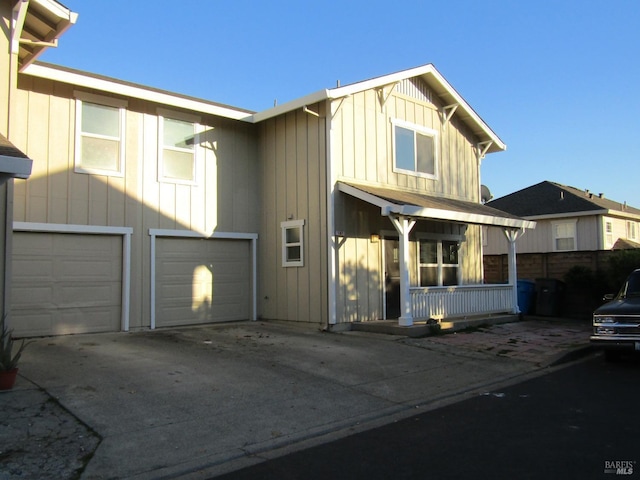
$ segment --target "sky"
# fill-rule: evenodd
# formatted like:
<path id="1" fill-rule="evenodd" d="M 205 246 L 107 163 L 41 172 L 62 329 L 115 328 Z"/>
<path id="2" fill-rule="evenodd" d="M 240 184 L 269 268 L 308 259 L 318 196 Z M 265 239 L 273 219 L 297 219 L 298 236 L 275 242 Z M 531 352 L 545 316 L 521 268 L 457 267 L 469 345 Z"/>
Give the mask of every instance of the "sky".
<path id="1" fill-rule="evenodd" d="M 640 208 L 640 0 L 483 0 L 397 0 L 393 1 L 367 0 L 62 0 L 63 4 L 79 15 L 78 22 L 63 35 L 57 48 L 48 49 L 39 60 L 254 111 L 264 110 L 322 89 L 344 85 L 432 63 L 508 147 L 506 151 L 487 155 L 482 161 L 481 180 L 497 198 L 546 180 L 588 190 Z"/>

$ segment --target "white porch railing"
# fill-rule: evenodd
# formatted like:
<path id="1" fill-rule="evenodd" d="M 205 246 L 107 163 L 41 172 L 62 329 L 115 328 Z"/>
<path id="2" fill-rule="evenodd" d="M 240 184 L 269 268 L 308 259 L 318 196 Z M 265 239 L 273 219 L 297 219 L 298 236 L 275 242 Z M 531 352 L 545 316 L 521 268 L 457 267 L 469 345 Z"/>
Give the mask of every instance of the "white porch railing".
<path id="1" fill-rule="evenodd" d="M 465 316 L 490 314 L 508 312 L 513 312 L 515 307 L 513 303 L 513 286 L 508 284 L 490 285 L 483 284 L 479 285 L 448 286 L 444 287 L 410 287 L 410 292 L 413 316 L 415 320 L 432 318 L 437 319 Z"/>

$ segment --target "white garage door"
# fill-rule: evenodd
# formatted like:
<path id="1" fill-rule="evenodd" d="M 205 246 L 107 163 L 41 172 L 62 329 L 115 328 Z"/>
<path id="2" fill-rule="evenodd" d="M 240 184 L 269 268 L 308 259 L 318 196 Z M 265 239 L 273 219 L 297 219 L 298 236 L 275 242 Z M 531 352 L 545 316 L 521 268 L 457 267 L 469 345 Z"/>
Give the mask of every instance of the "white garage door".
<path id="1" fill-rule="evenodd" d="M 158 238 L 156 242 L 156 326 L 160 327 L 218 322 L 249 319 L 251 296 L 251 263 L 250 242 L 245 240 L 208 239 L 186 238 Z"/>
<path id="2" fill-rule="evenodd" d="M 122 235 L 91 235 L 33 232 L 15 232 L 13 239 L 13 264 L 11 322 L 17 336 L 34 336 L 119 331 L 121 327 L 122 273 Z"/>

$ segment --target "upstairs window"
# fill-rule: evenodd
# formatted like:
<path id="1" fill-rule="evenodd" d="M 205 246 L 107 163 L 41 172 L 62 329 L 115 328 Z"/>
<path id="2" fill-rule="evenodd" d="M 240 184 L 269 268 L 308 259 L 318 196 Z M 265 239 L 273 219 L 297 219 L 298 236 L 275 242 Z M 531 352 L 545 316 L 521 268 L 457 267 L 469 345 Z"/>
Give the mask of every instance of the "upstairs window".
<path id="1" fill-rule="evenodd" d="M 635 240 L 637 239 L 636 232 L 636 222 L 631 221 L 627 221 L 626 224 L 627 239 L 636 241 Z"/>
<path id="2" fill-rule="evenodd" d="M 393 120 L 394 152 L 394 171 L 416 175 L 435 179 L 437 176 L 437 131 L 424 127 L 397 120 Z"/>
<path id="3" fill-rule="evenodd" d="M 158 180 L 162 182 L 192 184 L 196 184 L 196 122 L 185 118 L 177 118 L 170 114 L 165 115 L 161 114 L 159 118 L 159 167 Z"/>
<path id="4" fill-rule="evenodd" d="M 293 220 L 289 221 L 281 222 L 282 236 L 282 267 L 299 267 L 304 266 L 304 237 L 303 233 L 304 220 Z"/>
<path id="5" fill-rule="evenodd" d="M 553 245 L 553 251 L 572 251 L 576 250 L 576 221 L 562 222 L 556 222 L 552 223 Z"/>
<path id="6" fill-rule="evenodd" d="M 75 156 L 75 172 L 82 173 L 116 176 L 123 176 L 124 168 L 124 125 L 126 102 L 76 91 L 76 133 Z"/>

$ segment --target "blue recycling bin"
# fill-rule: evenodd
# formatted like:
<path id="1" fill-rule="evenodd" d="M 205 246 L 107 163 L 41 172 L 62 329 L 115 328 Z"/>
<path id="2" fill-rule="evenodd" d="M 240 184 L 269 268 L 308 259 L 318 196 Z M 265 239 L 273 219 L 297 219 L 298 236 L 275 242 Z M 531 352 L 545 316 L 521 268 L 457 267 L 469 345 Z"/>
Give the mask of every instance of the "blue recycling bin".
<path id="1" fill-rule="evenodd" d="M 526 315 L 531 314 L 533 309 L 534 303 L 534 298 L 536 291 L 536 285 L 535 281 L 522 279 L 517 281 L 517 290 L 518 306 L 521 313 Z"/>

